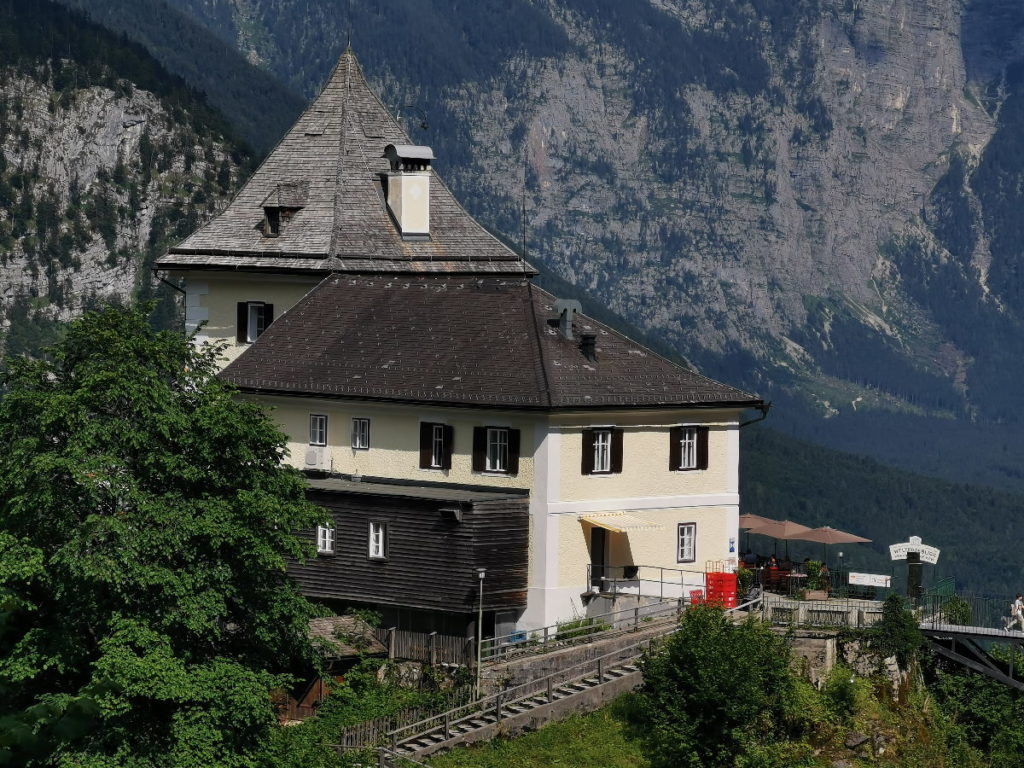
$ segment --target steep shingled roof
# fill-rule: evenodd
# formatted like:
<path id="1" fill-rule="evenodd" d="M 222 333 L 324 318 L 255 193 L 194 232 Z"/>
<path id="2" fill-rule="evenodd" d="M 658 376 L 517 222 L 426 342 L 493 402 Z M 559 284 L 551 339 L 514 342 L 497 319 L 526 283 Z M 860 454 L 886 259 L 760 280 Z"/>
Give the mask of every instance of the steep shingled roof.
<path id="1" fill-rule="evenodd" d="M 430 198 L 431 231 L 429 240 L 404 241 L 388 214 L 380 174 L 390 167 L 382 152 L 387 144 L 413 143 L 369 87 L 354 54 L 346 49 L 320 93 L 222 213 L 172 249 L 156 263 L 159 269 L 219 268 L 317 272 L 369 272 L 520 273 L 533 270 L 469 216 L 433 171 Z M 285 190 L 298 190 L 302 191 L 301 207 L 276 237 L 265 237 L 262 230 L 264 202 Z"/>
<path id="2" fill-rule="evenodd" d="M 242 355 L 220 374 L 242 391 L 520 409 L 548 409 L 701 406 L 757 407 L 761 401 L 755 396 L 714 381 L 668 361 L 591 318 L 577 314 L 575 324 L 576 339 L 571 341 L 560 335 L 553 297 L 523 277 L 377 276 L 332 275 L 279 319 Z M 590 362 L 580 349 L 579 333 L 593 333 L 597 336 L 596 361 Z"/>

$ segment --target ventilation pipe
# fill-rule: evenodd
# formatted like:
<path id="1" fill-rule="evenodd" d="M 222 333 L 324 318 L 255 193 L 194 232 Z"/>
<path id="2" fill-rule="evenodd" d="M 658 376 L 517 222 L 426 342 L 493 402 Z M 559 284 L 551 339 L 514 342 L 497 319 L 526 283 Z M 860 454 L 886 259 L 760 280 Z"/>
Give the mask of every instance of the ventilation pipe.
<path id="1" fill-rule="evenodd" d="M 554 308 L 559 315 L 559 330 L 564 339 L 573 340 L 573 313 L 582 313 L 581 305 L 579 301 L 568 299 L 559 299 L 555 301 Z"/>

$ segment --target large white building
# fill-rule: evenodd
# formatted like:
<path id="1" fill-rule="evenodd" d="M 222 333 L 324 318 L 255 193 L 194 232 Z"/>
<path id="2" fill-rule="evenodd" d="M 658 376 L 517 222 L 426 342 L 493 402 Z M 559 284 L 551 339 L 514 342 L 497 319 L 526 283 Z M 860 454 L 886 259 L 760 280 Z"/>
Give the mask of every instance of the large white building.
<path id="1" fill-rule="evenodd" d="M 415 146 L 369 88 L 353 54 L 346 50 L 324 88 L 225 211 L 159 260 L 158 269 L 183 281 L 189 329 L 228 346 L 223 377 L 270 407 L 289 438 L 290 461 L 311 474 L 311 496 L 331 510 L 335 525 L 313 532 L 320 554 L 293 572 L 309 595 L 341 603 L 374 604 L 400 624 L 462 629 L 477 607 L 478 568 L 486 568 L 485 607 L 497 629 L 545 625 L 581 613 L 583 596 L 600 589 L 602 577 L 649 587 L 677 589 L 711 562 L 735 561 L 738 532 L 739 425 L 745 409 L 763 407 L 758 398 L 680 367 L 583 314 L 577 302 L 556 299 L 532 283 L 534 270 L 467 215 L 433 170 L 431 150 Z"/>

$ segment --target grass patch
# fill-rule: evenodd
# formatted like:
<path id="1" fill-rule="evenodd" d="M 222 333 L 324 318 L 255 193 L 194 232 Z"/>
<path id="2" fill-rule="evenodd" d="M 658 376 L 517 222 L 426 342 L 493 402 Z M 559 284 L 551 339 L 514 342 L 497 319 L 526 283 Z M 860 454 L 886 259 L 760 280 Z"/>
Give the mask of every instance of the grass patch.
<path id="1" fill-rule="evenodd" d="M 639 743 L 631 737 L 625 713 L 630 695 L 626 694 L 609 707 L 583 715 L 574 715 L 560 722 L 552 723 L 540 730 L 514 739 L 499 739 L 477 746 L 459 748 L 429 761 L 434 768 L 535 768 L 539 766 L 559 766 L 563 768 L 646 768 L 650 765 L 641 752 Z"/>

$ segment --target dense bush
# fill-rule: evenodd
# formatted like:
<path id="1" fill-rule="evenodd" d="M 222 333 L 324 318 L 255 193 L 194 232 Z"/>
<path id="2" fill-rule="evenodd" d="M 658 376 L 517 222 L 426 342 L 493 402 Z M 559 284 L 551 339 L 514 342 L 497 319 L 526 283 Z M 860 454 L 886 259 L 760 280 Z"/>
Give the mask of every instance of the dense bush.
<path id="1" fill-rule="evenodd" d="M 792 707 L 795 697 L 796 682 L 790 668 L 790 651 L 786 638 L 772 631 L 768 625 L 753 619 L 737 624 L 716 607 L 698 606 L 685 613 L 678 629 L 658 651 L 643 659 L 644 682 L 639 704 L 644 724 L 643 736 L 653 768 L 707 768 L 734 765 L 737 756 L 771 751 L 801 727 Z"/>

